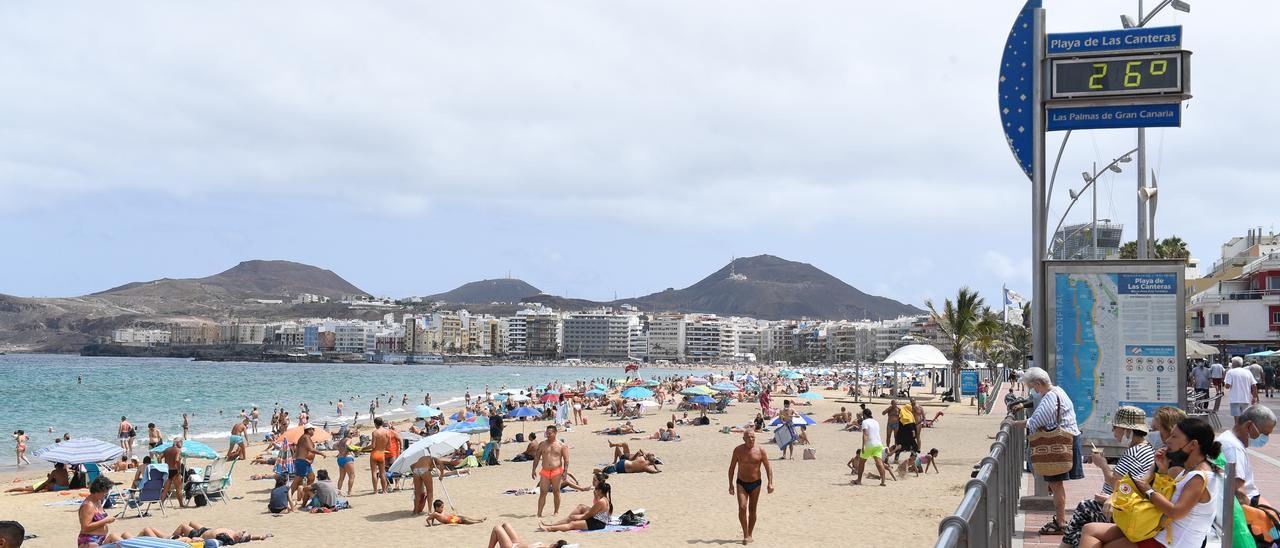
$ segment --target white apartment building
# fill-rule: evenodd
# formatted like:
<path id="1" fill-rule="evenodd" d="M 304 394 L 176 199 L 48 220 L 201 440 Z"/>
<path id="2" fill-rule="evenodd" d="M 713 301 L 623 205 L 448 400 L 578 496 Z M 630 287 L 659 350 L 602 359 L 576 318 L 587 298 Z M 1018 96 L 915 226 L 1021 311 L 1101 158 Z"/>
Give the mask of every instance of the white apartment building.
<path id="1" fill-rule="evenodd" d="M 601 311 L 593 312 L 573 313 L 565 315 L 562 321 L 562 349 L 564 357 L 591 360 L 629 360 L 631 325 L 639 325 L 639 319 L 633 315 L 621 315 Z"/>
<path id="2" fill-rule="evenodd" d="M 721 320 L 714 315 L 690 315 L 685 320 L 685 361 L 697 363 L 714 361 L 721 358 Z"/>
<path id="3" fill-rule="evenodd" d="M 629 360 L 646 361 L 648 350 L 648 334 L 642 321 L 637 321 L 630 325 L 629 346 Z"/>
<path id="4" fill-rule="evenodd" d="M 677 363 L 685 361 L 685 315 L 676 313 L 665 313 L 650 316 L 646 353 L 649 361 L 654 362 L 661 360 Z"/>
<path id="5" fill-rule="evenodd" d="M 1239 275 L 1221 280 L 1191 298 L 1188 310 L 1191 317 L 1189 328 L 1193 339 L 1219 347 L 1229 356 L 1240 355 L 1280 347 L 1280 250 L 1255 258 L 1243 266 Z"/>
<path id="6" fill-rule="evenodd" d="M 343 322 L 334 324 L 332 328 L 334 335 L 334 351 L 341 353 L 359 353 L 372 352 L 376 347 L 377 326 L 359 322 Z"/>
<path id="7" fill-rule="evenodd" d="M 113 331 L 112 339 L 114 343 L 126 346 L 167 346 L 170 342 L 170 331 L 162 329 L 123 328 Z"/>
<path id="8" fill-rule="evenodd" d="M 233 344 L 263 344 L 266 340 L 266 325 L 259 323 L 250 323 L 233 322 L 229 323 L 219 324 L 220 340 L 222 343 Z"/>

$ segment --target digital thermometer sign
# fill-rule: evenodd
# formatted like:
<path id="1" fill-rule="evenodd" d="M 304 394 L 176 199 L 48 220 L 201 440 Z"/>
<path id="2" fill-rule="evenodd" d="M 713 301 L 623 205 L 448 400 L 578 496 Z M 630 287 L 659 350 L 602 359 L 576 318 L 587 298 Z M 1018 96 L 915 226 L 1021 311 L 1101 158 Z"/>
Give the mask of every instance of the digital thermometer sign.
<path id="1" fill-rule="evenodd" d="M 1187 73 L 1186 56 L 1182 51 L 1150 55 L 1126 55 L 1051 60 L 1050 82 L 1051 86 L 1050 99 L 1076 99 L 1099 98 L 1136 95 L 1181 95 L 1187 92 L 1184 77 Z"/>

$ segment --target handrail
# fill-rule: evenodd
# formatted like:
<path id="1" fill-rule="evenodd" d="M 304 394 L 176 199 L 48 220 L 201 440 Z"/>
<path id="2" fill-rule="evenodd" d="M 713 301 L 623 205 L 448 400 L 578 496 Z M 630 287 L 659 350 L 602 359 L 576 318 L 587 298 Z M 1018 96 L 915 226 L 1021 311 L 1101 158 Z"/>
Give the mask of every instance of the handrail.
<path id="1" fill-rule="evenodd" d="M 939 525 L 939 534 L 934 548 L 987 547 L 1011 548 L 1014 531 L 1014 519 L 1017 514 L 1025 452 L 1025 429 L 1012 427 L 1007 421 L 997 433 L 988 455 L 980 461 L 972 479 L 966 484 L 964 494 L 954 514 L 943 519 Z"/>

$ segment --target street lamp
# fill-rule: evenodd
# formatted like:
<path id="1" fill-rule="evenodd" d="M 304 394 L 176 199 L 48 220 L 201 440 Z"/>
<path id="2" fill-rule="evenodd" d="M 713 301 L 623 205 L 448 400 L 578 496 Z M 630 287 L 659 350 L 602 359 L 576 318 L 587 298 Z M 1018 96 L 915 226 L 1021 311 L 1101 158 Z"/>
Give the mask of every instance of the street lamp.
<path id="1" fill-rule="evenodd" d="M 1094 207 L 1093 222 L 1095 241 L 1094 245 L 1096 254 L 1096 186 L 1097 178 L 1108 170 L 1118 173 L 1122 172 L 1119 164 L 1131 162 L 1131 155 L 1140 150 L 1136 148 L 1125 153 L 1100 170 L 1096 170 L 1092 173 L 1082 171 L 1082 176 L 1086 184 L 1079 192 L 1072 190 L 1068 191 L 1072 199 L 1053 232 L 1055 235 L 1060 229 L 1071 209 L 1086 190 L 1093 186 Z M 1051 256 L 1053 246 L 1051 241 L 1050 249 L 1046 251 L 1046 255 Z"/>

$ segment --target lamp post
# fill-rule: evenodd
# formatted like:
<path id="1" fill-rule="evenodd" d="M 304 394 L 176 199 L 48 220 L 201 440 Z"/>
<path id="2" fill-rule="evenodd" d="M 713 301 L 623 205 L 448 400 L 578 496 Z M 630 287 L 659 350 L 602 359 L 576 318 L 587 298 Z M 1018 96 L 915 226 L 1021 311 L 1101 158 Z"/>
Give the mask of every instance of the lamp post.
<path id="1" fill-rule="evenodd" d="M 1141 149 L 1136 148 L 1127 152 L 1114 160 L 1100 170 L 1096 170 L 1092 173 L 1087 172 L 1083 172 L 1082 175 L 1086 183 L 1079 192 L 1073 190 L 1069 190 L 1072 201 L 1069 203 L 1053 233 L 1056 234 L 1061 227 L 1071 209 L 1082 195 L 1084 191 L 1095 185 L 1097 178 L 1107 171 L 1118 173 L 1123 172 L 1118 164 L 1127 163 L 1133 160 L 1130 156 Z M 1044 252 L 1044 255 L 1051 257 L 1052 244 L 1049 249 Z M 1096 218 L 1096 200 L 1095 202 L 1095 220 Z M 1096 235 L 1096 219 L 1094 222 Z"/>
<path id="2" fill-rule="evenodd" d="M 1146 141 L 1145 128 L 1138 128 L 1137 159 L 1137 182 L 1138 186 L 1137 207 L 1137 230 L 1136 239 L 1138 259 L 1149 259 L 1149 237 L 1148 232 L 1154 233 L 1153 227 L 1148 227 L 1148 222 L 1154 225 L 1154 207 L 1148 210 L 1148 197 L 1154 195 L 1154 191 L 1146 186 Z M 1175 10 L 1190 14 L 1190 5 L 1182 0 L 1164 0 L 1148 13 L 1144 14 L 1143 5 L 1143 0 L 1138 0 L 1138 8 L 1137 21 L 1127 15 L 1120 15 L 1123 28 L 1141 28 L 1153 19 L 1156 14 L 1166 7 L 1171 5 Z"/>

